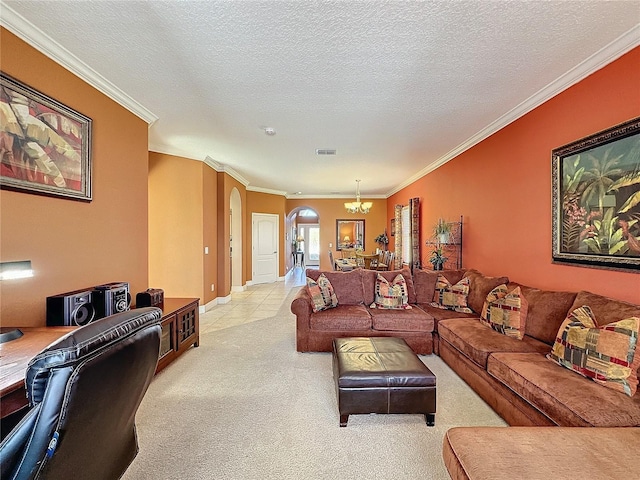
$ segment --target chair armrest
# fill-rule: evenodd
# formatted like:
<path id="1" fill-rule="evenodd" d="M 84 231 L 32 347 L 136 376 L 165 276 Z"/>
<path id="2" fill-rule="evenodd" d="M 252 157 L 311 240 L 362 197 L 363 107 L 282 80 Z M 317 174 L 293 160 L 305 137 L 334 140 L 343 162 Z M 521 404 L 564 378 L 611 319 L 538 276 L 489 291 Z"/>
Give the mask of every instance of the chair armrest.
<path id="1" fill-rule="evenodd" d="M 41 408 L 41 404 L 38 404 L 28 412 L 8 435 L 4 438 L 0 444 L 0 478 L 7 479 L 12 478 L 15 468 L 22 457 L 28 441 L 33 432 L 36 420 Z"/>

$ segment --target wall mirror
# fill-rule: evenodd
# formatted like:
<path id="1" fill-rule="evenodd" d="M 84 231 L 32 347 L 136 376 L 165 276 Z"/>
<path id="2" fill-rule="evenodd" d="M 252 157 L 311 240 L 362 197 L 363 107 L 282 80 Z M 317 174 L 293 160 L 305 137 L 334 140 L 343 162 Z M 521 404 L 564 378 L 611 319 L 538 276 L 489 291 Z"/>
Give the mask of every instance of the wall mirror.
<path id="1" fill-rule="evenodd" d="M 336 250 L 341 250 L 344 248 L 353 248 L 364 249 L 365 220 L 359 220 L 337 219 L 336 222 Z"/>

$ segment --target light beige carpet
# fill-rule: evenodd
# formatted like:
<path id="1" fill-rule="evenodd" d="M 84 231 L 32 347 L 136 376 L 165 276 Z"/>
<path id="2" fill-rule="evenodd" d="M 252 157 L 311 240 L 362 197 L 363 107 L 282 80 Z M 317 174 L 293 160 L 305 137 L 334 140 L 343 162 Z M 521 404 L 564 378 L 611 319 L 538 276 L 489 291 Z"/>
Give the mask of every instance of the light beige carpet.
<path id="1" fill-rule="evenodd" d="M 187 352 L 154 379 L 137 415 L 140 452 L 123 478 L 127 480 L 146 479 L 448 479 L 441 454 L 443 434 L 451 427 L 466 425 L 505 426 L 504 422 L 437 356 L 420 357 L 437 376 L 437 410 L 435 427 L 427 427 L 423 415 L 351 415 L 347 428 L 340 428 L 336 397 L 332 376 L 331 353 L 296 353 L 295 348 L 295 318 L 288 310 L 295 288 L 274 317 L 207 332 L 201 335 L 200 346 Z"/>

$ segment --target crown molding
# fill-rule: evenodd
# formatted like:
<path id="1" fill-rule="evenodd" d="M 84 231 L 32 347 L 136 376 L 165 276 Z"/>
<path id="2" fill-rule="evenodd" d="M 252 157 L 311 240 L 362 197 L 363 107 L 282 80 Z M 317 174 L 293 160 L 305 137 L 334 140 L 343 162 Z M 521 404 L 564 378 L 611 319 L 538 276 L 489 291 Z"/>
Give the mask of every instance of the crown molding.
<path id="1" fill-rule="evenodd" d="M 222 172 L 226 173 L 239 182 L 248 190 L 250 182 L 244 177 L 230 166 L 221 163 L 215 160 L 211 157 L 208 154 L 203 161 L 203 162 L 211 167 L 218 172 Z"/>
<path id="2" fill-rule="evenodd" d="M 623 55 L 632 49 L 640 45 L 640 24 L 638 24 L 598 51 L 568 71 L 477 133 L 464 142 L 441 157 L 387 193 L 387 198 L 413 183 L 487 138 L 557 95 Z"/>
<path id="3" fill-rule="evenodd" d="M 342 199 L 351 201 L 355 201 L 355 195 L 330 195 L 332 194 L 325 195 L 321 194 L 315 195 L 307 195 L 287 194 L 286 197 L 288 199 Z M 373 199 L 386 199 L 389 197 L 386 195 L 361 195 L 361 201 L 364 202 Z"/>
<path id="4" fill-rule="evenodd" d="M 90 67 L 45 33 L 12 9 L 7 3 L 1 2 L 2 13 L 0 20 L 0 25 L 13 33 L 27 43 L 77 76 L 146 122 L 149 126 L 159 119 L 156 115 L 142 105 Z"/>
<path id="5" fill-rule="evenodd" d="M 283 191 L 265 188 L 253 186 L 247 186 L 245 190 L 249 191 L 268 194 L 277 195 L 287 197 L 287 192 Z"/>
<path id="6" fill-rule="evenodd" d="M 164 146 L 160 146 L 156 144 L 148 144 L 148 151 L 151 152 L 159 153 L 168 155 L 175 156 L 197 161 L 203 161 L 202 158 L 198 158 L 187 152 L 179 150 L 180 149 L 171 148 Z"/>

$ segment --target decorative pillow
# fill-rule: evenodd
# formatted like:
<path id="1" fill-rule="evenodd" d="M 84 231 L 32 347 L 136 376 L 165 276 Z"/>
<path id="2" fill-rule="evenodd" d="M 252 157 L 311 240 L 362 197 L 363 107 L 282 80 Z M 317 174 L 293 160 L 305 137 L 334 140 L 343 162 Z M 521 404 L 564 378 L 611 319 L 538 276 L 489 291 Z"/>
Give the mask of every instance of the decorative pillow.
<path id="1" fill-rule="evenodd" d="M 640 318 L 632 317 L 598 327 L 594 314 L 588 306 L 582 306 L 569 313 L 559 330 L 551 352 L 546 356 L 551 360 L 607 387 L 633 396 L 637 390 L 638 383 L 637 372 L 640 365 L 640 354 L 636 354 L 636 349 L 640 327 Z"/>
<path id="2" fill-rule="evenodd" d="M 406 281 L 401 273 L 396 276 L 391 284 L 382 275 L 378 274 L 376 279 L 375 292 L 375 301 L 370 306 L 371 308 L 392 309 L 409 309 L 413 308 L 408 303 L 408 291 Z"/>
<path id="3" fill-rule="evenodd" d="M 439 274 L 436 282 L 433 301 L 430 305 L 437 308 L 453 310 L 462 313 L 474 313 L 469 307 L 467 303 L 470 280 L 466 276 L 453 286 L 445 276 Z"/>
<path id="4" fill-rule="evenodd" d="M 484 303 L 481 315 L 481 322 L 487 325 L 496 331 L 507 336 L 521 340 L 525 333 L 526 314 L 528 309 L 528 303 L 521 293 L 520 286 L 508 293 L 507 285 L 503 284 L 496 287 L 488 294 Z"/>
<path id="5" fill-rule="evenodd" d="M 308 291 L 312 301 L 312 308 L 313 312 L 317 312 L 323 310 L 336 307 L 339 304 L 333 288 L 330 282 L 324 274 L 321 274 L 317 281 L 315 281 L 308 277 L 306 279 Z"/>

